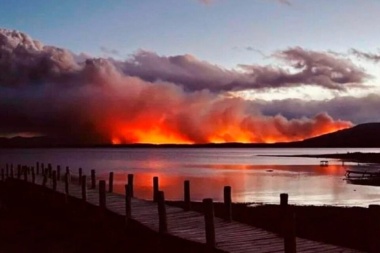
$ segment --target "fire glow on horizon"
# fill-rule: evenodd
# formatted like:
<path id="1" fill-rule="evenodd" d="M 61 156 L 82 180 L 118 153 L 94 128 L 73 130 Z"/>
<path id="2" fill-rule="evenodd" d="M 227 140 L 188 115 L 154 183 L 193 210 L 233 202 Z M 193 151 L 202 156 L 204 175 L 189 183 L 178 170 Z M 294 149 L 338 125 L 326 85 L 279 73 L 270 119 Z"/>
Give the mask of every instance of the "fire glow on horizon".
<path id="1" fill-rule="evenodd" d="M 74 143 L 97 144 L 117 144 L 140 143 L 163 144 L 189 144 L 234 142 L 247 143 L 269 143 L 298 141 L 353 126 L 352 122 L 336 119 L 323 110 L 303 116 L 286 117 L 279 113 L 266 115 L 256 104 L 243 98 L 227 95 L 240 90 L 262 90 L 267 88 L 296 87 L 303 85 L 317 85 L 325 89 L 343 91 L 352 84 L 358 86 L 368 76 L 350 62 L 327 53 L 322 53 L 296 48 L 285 50 L 278 56 L 290 63 L 298 62 L 295 73 L 279 68 L 260 66 L 244 66 L 245 71 L 228 70 L 200 60 L 190 55 L 164 57 L 148 52 L 140 52 L 131 59 L 120 61 L 113 59 L 99 59 L 75 55 L 67 50 L 45 45 L 20 32 L 0 29 L 0 37 L 5 45 L 0 48 L 0 55 L 4 56 L 0 62 L 0 118 L 4 119 L 0 124 L 2 134 L 32 133 L 68 139 Z"/>

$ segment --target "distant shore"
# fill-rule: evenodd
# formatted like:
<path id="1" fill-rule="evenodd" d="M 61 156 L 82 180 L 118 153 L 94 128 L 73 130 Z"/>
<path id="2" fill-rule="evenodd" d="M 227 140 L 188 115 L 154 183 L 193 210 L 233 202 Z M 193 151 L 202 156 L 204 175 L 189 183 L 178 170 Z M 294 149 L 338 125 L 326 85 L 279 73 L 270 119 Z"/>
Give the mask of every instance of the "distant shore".
<path id="1" fill-rule="evenodd" d="M 318 158 L 335 159 L 339 159 L 343 161 L 351 162 L 366 163 L 380 163 L 380 153 L 372 153 L 352 152 L 347 152 L 347 153 L 325 154 L 321 154 L 315 155 L 311 154 L 299 155 L 260 155 L 262 156 L 283 157 L 301 157 Z"/>

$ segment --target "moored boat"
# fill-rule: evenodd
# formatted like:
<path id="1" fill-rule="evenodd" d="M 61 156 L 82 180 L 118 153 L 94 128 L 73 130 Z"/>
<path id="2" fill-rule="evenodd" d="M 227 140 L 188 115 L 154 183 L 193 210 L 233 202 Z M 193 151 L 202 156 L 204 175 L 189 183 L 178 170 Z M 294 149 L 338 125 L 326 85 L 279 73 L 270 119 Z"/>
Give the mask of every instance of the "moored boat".
<path id="1" fill-rule="evenodd" d="M 352 166 L 348 169 L 346 170 L 345 179 L 348 183 L 355 184 L 365 185 L 380 186 L 380 166 L 378 165 L 358 165 L 356 166 Z"/>

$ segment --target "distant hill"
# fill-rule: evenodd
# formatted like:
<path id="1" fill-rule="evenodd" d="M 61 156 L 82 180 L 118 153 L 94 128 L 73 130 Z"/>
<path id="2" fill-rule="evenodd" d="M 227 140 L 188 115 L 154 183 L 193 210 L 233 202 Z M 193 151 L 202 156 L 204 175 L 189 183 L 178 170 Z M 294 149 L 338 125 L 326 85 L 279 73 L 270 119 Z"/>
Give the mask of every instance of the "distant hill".
<path id="1" fill-rule="evenodd" d="M 212 144 L 184 145 L 168 144 L 164 145 L 144 144 L 110 145 L 85 145 L 82 143 L 76 143 L 70 140 L 45 137 L 39 137 L 25 138 L 21 137 L 9 138 L 0 138 L 0 147 L 5 148 L 21 148 L 58 147 L 111 147 L 115 148 L 124 147 L 149 147 L 186 148 L 235 148 L 261 148 L 284 147 L 348 147 L 380 147 L 380 123 L 367 123 L 365 124 L 361 124 L 354 127 L 308 139 L 303 141 L 287 143 L 263 144 L 264 143 L 252 144 L 234 143 Z"/>
<path id="2" fill-rule="evenodd" d="M 380 147 L 380 123 L 367 123 L 365 124 L 361 124 L 351 128 L 342 130 L 336 132 L 323 135 L 305 140 L 301 142 L 290 143 L 291 146 L 300 147 Z"/>

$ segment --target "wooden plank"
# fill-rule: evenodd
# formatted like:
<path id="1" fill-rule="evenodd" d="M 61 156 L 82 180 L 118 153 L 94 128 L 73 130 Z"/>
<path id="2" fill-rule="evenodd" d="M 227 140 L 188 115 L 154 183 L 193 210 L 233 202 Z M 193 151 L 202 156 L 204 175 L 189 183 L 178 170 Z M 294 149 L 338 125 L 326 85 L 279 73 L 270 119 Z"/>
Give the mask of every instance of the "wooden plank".
<path id="1" fill-rule="evenodd" d="M 245 224 L 239 223 L 234 221 L 230 222 L 219 218 L 214 218 L 215 232 L 215 244 L 217 248 L 227 252 L 284 252 L 284 241 L 279 235 Z M 185 211 L 181 208 L 165 205 L 166 209 L 167 223 L 168 233 L 173 236 L 187 240 L 205 244 L 206 243 L 205 222 L 203 214 L 191 211 Z M 157 203 L 150 201 L 135 198 L 131 198 L 131 203 L 132 213 L 131 218 L 137 222 L 154 231 L 159 232 L 158 212 Z M 341 247 L 299 238 L 297 238 L 297 252 L 356 252 L 357 251 Z M 125 198 L 123 195 L 106 192 L 106 209 L 119 215 L 125 216 Z M 87 202 L 99 207 L 99 189 L 87 187 Z M 82 188 L 76 180 L 76 184 L 70 181 L 70 187 L 69 196 L 80 199 L 82 199 Z M 57 181 L 56 188 L 58 192 L 65 193 L 65 186 L 63 181 Z M 43 176 L 36 174 L 35 179 L 36 184 L 41 185 L 43 181 Z M 52 180 L 48 180 L 45 187 L 53 188 Z M 32 181 L 29 177 L 27 181 Z"/>

